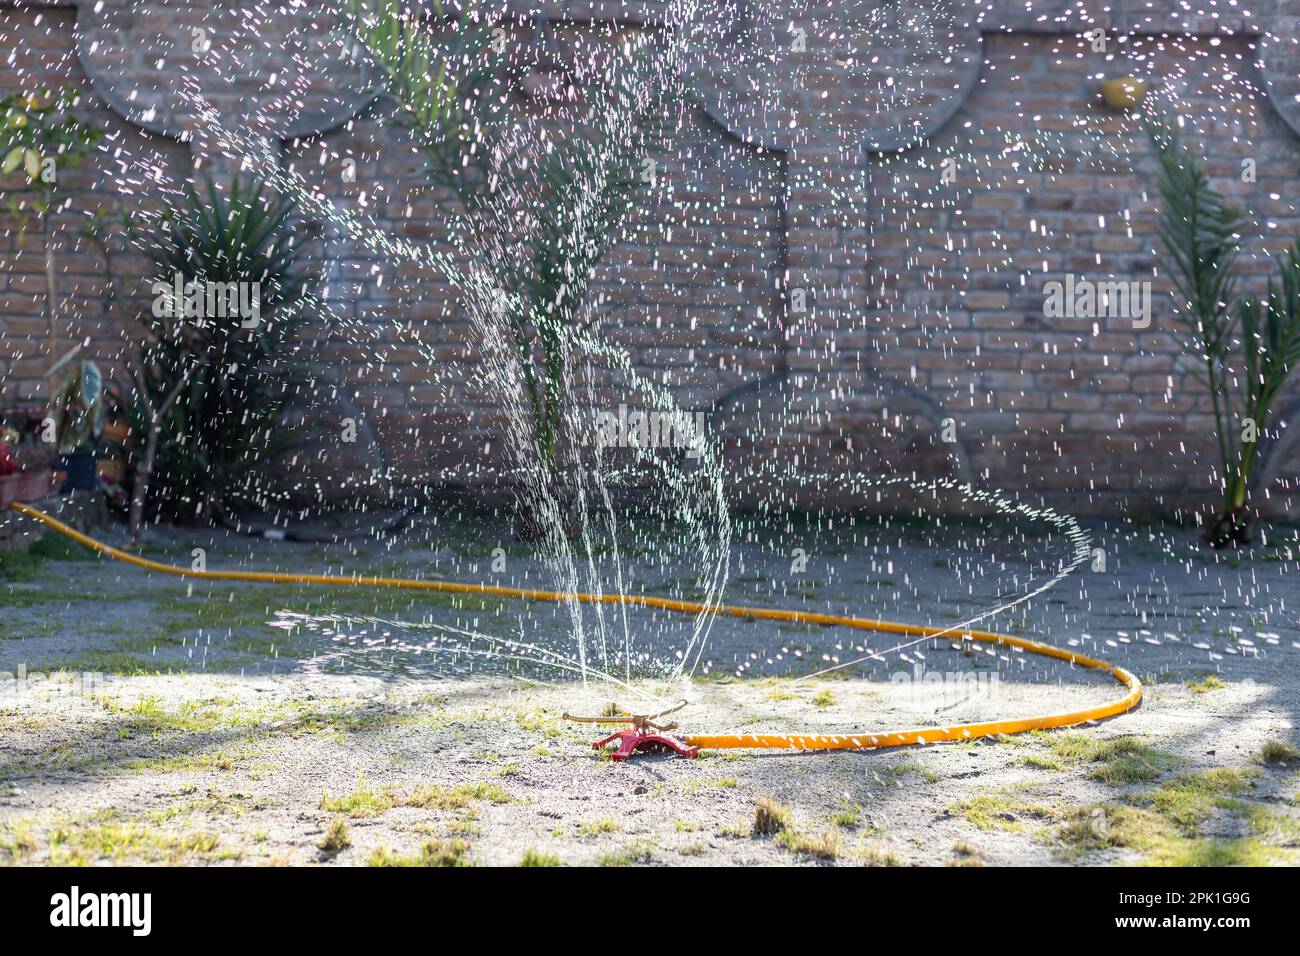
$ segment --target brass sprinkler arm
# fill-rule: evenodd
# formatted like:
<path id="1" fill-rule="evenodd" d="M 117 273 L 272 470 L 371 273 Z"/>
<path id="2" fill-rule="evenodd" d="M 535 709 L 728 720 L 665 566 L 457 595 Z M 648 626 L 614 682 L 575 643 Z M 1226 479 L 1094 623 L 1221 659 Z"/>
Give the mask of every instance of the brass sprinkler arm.
<path id="1" fill-rule="evenodd" d="M 672 707 L 654 714 L 642 715 L 625 713 L 603 716 L 582 716 L 563 713 L 562 719 L 573 722 L 600 724 L 630 724 L 638 730 L 669 731 L 677 728 L 676 722 L 658 723 L 659 718 L 678 712 L 688 704 L 684 699 Z"/>

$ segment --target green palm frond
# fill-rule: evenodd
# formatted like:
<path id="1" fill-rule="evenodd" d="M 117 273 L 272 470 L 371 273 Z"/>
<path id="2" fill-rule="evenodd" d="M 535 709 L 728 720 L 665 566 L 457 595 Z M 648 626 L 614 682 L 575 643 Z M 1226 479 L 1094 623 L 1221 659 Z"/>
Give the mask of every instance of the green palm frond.
<path id="1" fill-rule="evenodd" d="M 638 192 L 634 164 L 650 152 L 681 94 L 674 71 L 663 68 L 652 40 L 628 45 L 607 64 L 591 61 L 583 84 L 588 115 L 573 118 L 571 135 L 549 141 L 544 152 L 536 150 L 536 141 L 522 134 L 505 107 L 513 69 L 511 54 L 478 0 L 462 0 L 454 10 L 439 0 L 417 6 L 398 0 L 349 0 L 349 28 L 367 63 L 382 76 L 386 92 L 397 105 L 397 121 L 412 132 L 425 154 L 431 179 L 454 193 L 477 227 L 501 230 L 485 252 L 494 281 L 511 303 L 506 317 L 534 421 L 539 455 L 544 463 L 552 461 L 561 424 L 571 338 L 600 262 L 622 231 Z"/>
<path id="2" fill-rule="evenodd" d="M 1300 359 L 1300 241 L 1276 260 L 1280 277 L 1270 281 L 1267 295 L 1263 301 L 1252 295 L 1244 297 L 1239 306 L 1243 367 L 1240 387 L 1242 404 L 1260 426 Z"/>
<path id="3" fill-rule="evenodd" d="M 1218 362 L 1237 321 L 1233 309 L 1237 285 L 1235 265 L 1240 253 L 1240 232 L 1245 212 L 1228 201 L 1210 185 L 1207 175 L 1170 123 L 1152 123 L 1148 128 L 1158 156 L 1157 180 L 1164 207 L 1157 231 L 1173 265 L 1171 276 L 1178 299 L 1179 315 L 1198 337 L 1198 351 Z"/>
<path id="4" fill-rule="evenodd" d="M 494 85 L 504 59 L 494 51 L 493 25 L 474 2 L 463 2 L 454 13 L 440 0 L 432 0 L 421 10 L 397 0 L 350 0 L 347 9 L 349 26 L 357 46 L 371 68 L 383 77 L 385 91 L 398 107 L 398 121 L 416 136 L 428 160 L 430 174 L 466 202 L 490 180 L 490 158 L 485 140 L 494 125 L 505 99 Z"/>
<path id="5" fill-rule="evenodd" d="M 1264 298 L 1250 293 L 1238 297 L 1237 263 L 1245 214 L 1212 187 L 1206 173 L 1168 120 L 1150 119 L 1147 127 L 1158 156 L 1157 180 L 1164 207 L 1157 230 L 1168 255 L 1179 318 L 1191 334 L 1191 347 L 1201 358 L 1215 416 L 1225 508 L 1206 536 L 1215 548 L 1246 542 L 1251 518 L 1247 506 L 1261 446 L 1276 401 L 1300 360 L 1300 241 L 1277 260 L 1278 278 L 1271 280 Z"/>
<path id="6" fill-rule="evenodd" d="M 1224 482 L 1234 468 L 1230 437 L 1236 430 L 1237 417 L 1226 384 L 1230 377 L 1229 362 L 1233 333 L 1242 314 L 1235 304 L 1237 284 L 1235 265 L 1240 253 L 1240 231 L 1245 215 L 1212 187 L 1202 167 L 1183 142 L 1172 122 L 1152 119 L 1146 127 L 1158 157 L 1157 180 L 1164 206 L 1157 230 L 1170 261 L 1178 317 L 1190 334 L 1189 346 L 1200 358 L 1204 366 L 1204 378 L 1212 397 L 1217 439 Z"/>

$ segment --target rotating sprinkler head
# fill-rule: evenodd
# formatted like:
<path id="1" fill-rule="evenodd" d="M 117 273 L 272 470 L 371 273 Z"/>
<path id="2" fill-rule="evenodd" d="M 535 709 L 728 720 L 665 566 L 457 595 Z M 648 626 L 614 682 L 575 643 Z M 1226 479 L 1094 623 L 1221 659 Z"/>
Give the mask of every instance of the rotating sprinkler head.
<path id="1" fill-rule="evenodd" d="M 579 716 L 566 713 L 562 715 L 564 720 L 580 723 L 605 724 L 628 724 L 632 725 L 592 742 L 593 749 L 601 750 L 614 741 L 619 741 L 619 746 L 611 755 L 612 760 L 621 762 L 630 759 L 637 751 L 667 750 L 687 758 L 693 758 L 698 755 L 699 749 L 686 743 L 685 739 L 668 733 L 677 727 L 676 722 L 660 722 L 660 718 L 676 713 L 685 707 L 687 702 L 683 699 L 677 705 L 654 714 L 610 713 L 611 707 L 601 716 Z"/>

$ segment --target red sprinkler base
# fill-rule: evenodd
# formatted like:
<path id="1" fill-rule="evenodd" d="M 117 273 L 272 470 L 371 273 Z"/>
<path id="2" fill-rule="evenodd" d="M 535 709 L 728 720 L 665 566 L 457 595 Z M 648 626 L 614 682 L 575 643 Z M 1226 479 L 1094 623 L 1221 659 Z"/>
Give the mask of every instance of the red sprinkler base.
<path id="1" fill-rule="evenodd" d="M 593 743 L 593 749 L 600 750 L 616 739 L 620 741 L 618 749 L 610 756 L 613 761 L 625 761 L 631 758 L 637 751 L 667 749 L 682 757 L 693 758 L 698 755 L 698 748 L 684 743 L 681 739 L 664 733 L 644 732 L 636 727 L 618 731 Z"/>

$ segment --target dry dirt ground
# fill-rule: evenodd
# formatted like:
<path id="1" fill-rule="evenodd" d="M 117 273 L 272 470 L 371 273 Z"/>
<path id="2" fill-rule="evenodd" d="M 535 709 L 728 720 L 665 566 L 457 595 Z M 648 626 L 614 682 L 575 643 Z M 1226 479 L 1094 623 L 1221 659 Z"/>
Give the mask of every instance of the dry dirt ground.
<path id="1" fill-rule="evenodd" d="M 688 699 L 681 724 L 688 732 L 881 730 L 1076 709 L 1123 693 L 1107 676 L 1015 655 L 988 655 L 942 639 L 813 678 L 828 661 L 857 659 L 859 646 L 891 647 L 891 640 L 750 621 L 719 622 L 695 678 L 616 685 L 548 670 L 487 666 L 474 653 L 495 639 L 563 640 L 565 623 L 552 611 L 472 598 L 178 582 L 47 545 L 44 562 L 10 563 L 0 587 L 0 792 L 0 864 L 131 863 L 347 865 L 556 864 L 754 865 L 1291 864 L 1300 861 L 1299 638 L 1293 532 L 1279 532 L 1247 561 L 1204 554 L 1189 535 L 1092 528 L 1109 560 L 985 626 L 1037 636 L 1120 662 L 1148 682 L 1141 709 L 1097 726 L 962 744 L 837 753 L 712 751 L 695 761 L 652 757 L 620 765 L 591 750 L 592 728 L 564 723 L 561 714 Z M 888 554 L 836 551 L 790 586 L 784 563 L 742 549 L 726 599 L 741 603 L 857 610 L 909 620 L 955 620 L 970 568 L 995 566 L 999 582 L 967 593 L 975 604 L 1035 576 L 1033 548 L 1023 545 L 952 559 L 961 550 L 929 536 L 902 536 Z M 150 555 L 183 564 L 201 546 L 209 567 L 355 568 L 467 578 L 497 547 L 494 535 L 472 532 L 431 549 L 414 538 L 381 553 L 216 536 L 160 535 Z M 541 571 L 512 554 L 517 582 Z M 657 623 L 633 624 L 652 642 Z"/>

